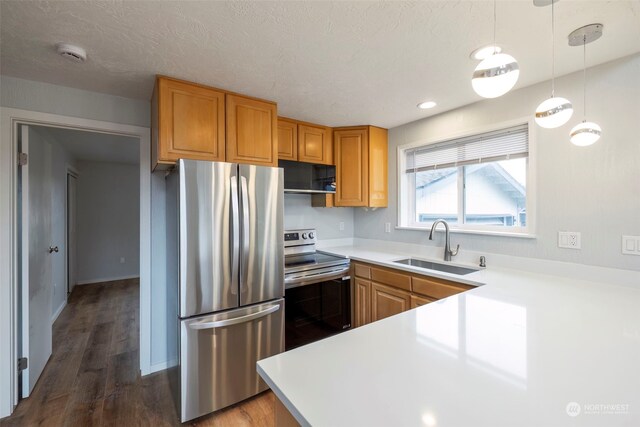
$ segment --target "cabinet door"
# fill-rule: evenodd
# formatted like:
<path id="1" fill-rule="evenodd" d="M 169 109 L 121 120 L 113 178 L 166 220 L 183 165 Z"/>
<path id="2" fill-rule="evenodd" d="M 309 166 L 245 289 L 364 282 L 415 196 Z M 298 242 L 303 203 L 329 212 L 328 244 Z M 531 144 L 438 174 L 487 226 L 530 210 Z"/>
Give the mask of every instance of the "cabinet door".
<path id="1" fill-rule="evenodd" d="M 405 311 L 410 308 L 411 300 L 411 293 L 376 283 L 371 283 L 371 321 L 376 321 Z"/>
<path id="2" fill-rule="evenodd" d="M 278 121 L 278 159 L 287 160 L 298 161 L 298 126 L 295 122 L 279 118 Z"/>
<path id="3" fill-rule="evenodd" d="M 190 159 L 219 161 L 225 159 L 225 150 L 224 93 L 213 89 L 165 78 L 157 78 L 157 106 L 154 106 L 154 120 L 158 120 L 153 127 L 158 132 L 156 144 L 157 163 L 172 163 L 181 158 Z"/>
<path id="4" fill-rule="evenodd" d="M 274 103 L 228 94 L 226 98 L 226 124 L 227 128 L 226 161 L 266 166 L 277 166 L 277 109 Z"/>
<path id="5" fill-rule="evenodd" d="M 435 299 L 440 299 L 466 291 L 473 288 L 473 286 L 460 283 L 451 282 L 443 279 L 428 277 L 412 277 L 412 292 Z"/>
<path id="6" fill-rule="evenodd" d="M 330 128 L 319 126 L 314 126 L 303 124 L 298 124 L 298 161 L 305 162 L 323 164 L 332 164 L 333 160 L 332 151 L 332 140 Z"/>
<path id="7" fill-rule="evenodd" d="M 336 167 L 336 183 L 335 206 L 368 206 L 368 132 L 366 128 L 358 128 L 360 129 L 338 130 L 334 132 L 334 156 Z"/>
<path id="8" fill-rule="evenodd" d="M 387 207 L 388 203 L 388 130 L 371 126 L 369 129 L 369 164 L 368 168 L 369 172 L 369 207 Z"/>
<path id="9" fill-rule="evenodd" d="M 370 323 L 371 319 L 371 281 L 365 280 L 359 278 L 355 278 L 355 327 L 357 327 Z"/>
<path id="10" fill-rule="evenodd" d="M 433 299 L 416 295 L 411 295 L 411 309 L 430 303 L 435 301 L 437 300 Z"/>

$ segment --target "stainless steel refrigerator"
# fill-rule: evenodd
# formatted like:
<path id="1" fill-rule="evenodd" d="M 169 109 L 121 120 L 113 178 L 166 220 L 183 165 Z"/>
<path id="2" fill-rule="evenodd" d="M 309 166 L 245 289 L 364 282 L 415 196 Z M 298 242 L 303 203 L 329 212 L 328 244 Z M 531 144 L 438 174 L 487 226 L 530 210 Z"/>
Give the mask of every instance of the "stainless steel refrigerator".
<path id="1" fill-rule="evenodd" d="M 256 361 L 284 351 L 284 312 L 283 169 L 218 162 L 180 160 L 176 171 L 167 177 L 167 275 L 169 282 L 177 292 L 178 337 L 177 342 L 179 362 L 174 371 L 177 375 L 174 381 L 182 422 L 192 419 L 238 402 L 268 388 L 256 372 Z"/>

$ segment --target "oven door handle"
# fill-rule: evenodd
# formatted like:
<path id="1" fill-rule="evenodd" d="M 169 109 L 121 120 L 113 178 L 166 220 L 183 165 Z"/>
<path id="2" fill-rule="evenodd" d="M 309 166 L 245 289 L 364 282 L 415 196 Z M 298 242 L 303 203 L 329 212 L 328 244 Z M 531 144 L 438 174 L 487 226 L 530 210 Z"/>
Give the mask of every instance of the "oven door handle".
<path id="1" fill-rule="evenodd" d="M 333 270 L 326 272 L 315 274 L 307 274 L 288 277 L 285 278 L 285 289 L 293 288 L 295 287 L 312 284 L 320 282 L 327 280 L 331 280 L 340 278 L 344 278 L 345 274 L 349 272 L 350 267 L 348 266 L 342 268 Z"/>

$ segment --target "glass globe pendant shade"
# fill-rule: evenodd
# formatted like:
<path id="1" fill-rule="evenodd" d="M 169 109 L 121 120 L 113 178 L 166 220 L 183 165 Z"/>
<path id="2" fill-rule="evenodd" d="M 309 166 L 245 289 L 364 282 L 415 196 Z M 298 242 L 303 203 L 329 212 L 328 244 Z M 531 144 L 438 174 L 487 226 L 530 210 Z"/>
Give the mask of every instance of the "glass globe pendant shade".
<path id="1" fill-rule="evenodd" d="M 535 120 L 538 125 L 544 128 L 557 128 L 567 123 L 572 116 L 573 112 L 573 108 L 571 102 L 564 98 L 560 97 L 552 97 L 542 102 L 537 108 L 535 115 Z"/>
<path id="2" fill-rule="evenodd" d="M 579 146 L 586 146 L 590 145 L 594 143 L 600 138 L 601 134 L 601 130 L 600 126 L 595 123 L 584 121 L 574 127 L 570 132 L 570 140 L 574 145 Z"/>
<path id="3" fill-rule="evenodd" d="M 472 81 L 472 87 L 477 94 L 485 98 L 495 98 L 503 95 L 513 88 L 517 81 L 519 76 L 519 69 L 517 61 L 511 55 L 500 53 L 492 55 L 481 61 L 474 71 Z"/>

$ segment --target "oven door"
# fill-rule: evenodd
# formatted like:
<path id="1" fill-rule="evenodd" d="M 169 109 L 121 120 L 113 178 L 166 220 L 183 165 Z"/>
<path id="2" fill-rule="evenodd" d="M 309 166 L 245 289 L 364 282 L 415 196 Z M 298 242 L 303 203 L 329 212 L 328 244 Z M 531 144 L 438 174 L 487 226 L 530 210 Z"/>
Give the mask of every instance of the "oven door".
<path id="1" fill-rule="evenodd" d="M 327 337 L 345 331 L 351 327 L 350 279 L 347 266 L 339 277 L 325 278 L 315 281 L 311 279 L 304 280 L 300 278 L 297 282 L 304 282 L 304 284 L 290 282 L 285 288 L 285 299 L 287 308 L 285 312 L 285 349 L 289 350 Z"/>

